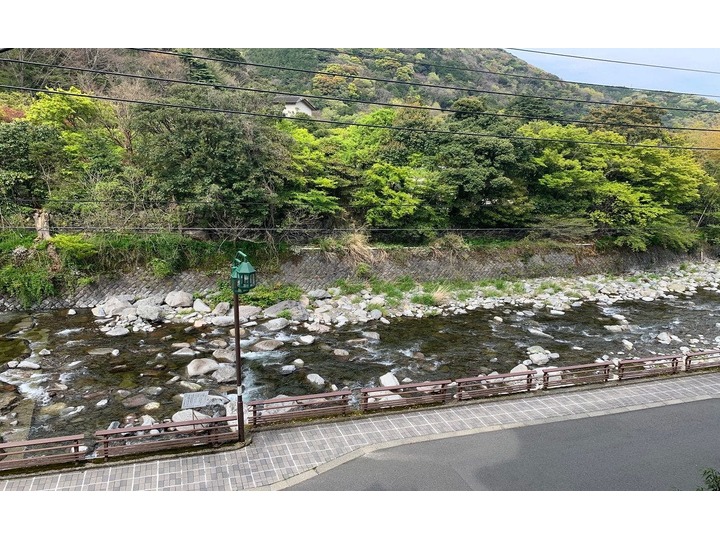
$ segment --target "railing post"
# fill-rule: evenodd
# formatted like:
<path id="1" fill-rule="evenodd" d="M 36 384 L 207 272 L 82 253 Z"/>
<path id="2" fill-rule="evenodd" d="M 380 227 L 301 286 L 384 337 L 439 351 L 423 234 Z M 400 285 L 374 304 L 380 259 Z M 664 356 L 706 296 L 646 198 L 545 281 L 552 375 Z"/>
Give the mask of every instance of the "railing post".
<path id="1" fill-rule="evenodd" d="M 78 438 L 73 441 L 72 451 L 75 452 L 75 464 L 77 465 L 80 461 L 81 460 L 80 455 L 80 438 Z"/>
<path id="2" fill-rule="evenodd" d="M 104 458 L 105 461 L 107 461 L 109 457 L 109 435 L 104 435 L 104 437 L 102 441 L 102 451 Z"/>

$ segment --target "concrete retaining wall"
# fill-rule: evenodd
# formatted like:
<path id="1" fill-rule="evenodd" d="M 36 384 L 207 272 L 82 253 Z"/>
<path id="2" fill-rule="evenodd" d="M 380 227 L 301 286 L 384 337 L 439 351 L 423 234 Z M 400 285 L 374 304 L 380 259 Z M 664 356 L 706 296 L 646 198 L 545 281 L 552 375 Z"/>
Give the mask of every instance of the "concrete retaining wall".
<path id="1" fill-rule="evenodd" d="M 361 259 L 353 259 L 341 254 L 324 252 L 317 249 L 302 249 L 286 257 L 274 272 L 257 265 L 259 283 L 292 283 L 307 289 L 328 287 L 340 279 L 373 277 L 383 280 L 393 280 L 407 275 L 418 281 L 450 279 L 475 280 L 498 278 L 508 279 L 617 273 L 658 268 L 688 260 L 699 260 L 705 257 L 715 258 L 718 253 L 710 252 L 689 255 L 658 249 L 642 253 L 597 253 L 591 247 L 578 246 L 573 248 L 560 249 L 519 248 L 478 250 L 455 253 L 436 251 L 426 248 L 409 248 L 385 250 L 374 249 L 371 256 Z M 209 274 L 186 272 L 169 278 L 158 278 L 148 272 L 140 271 L 132 274 L 109 278 L 100 278 L 94 283 L 72 290 L 65 290 L 56 297 L 48 298 L 34 308 L 38 310 L 91 307 L 103 302 L 108 296 L 128 294 L 138 298 L 166 294 L 173 290 L 185 290 L 203 295 L 215 289 L 219 281 L 228 279 L 228 274 Z M 0 311 L 21 309 L 19 302 L 12 298 L 0 296 Z"/>

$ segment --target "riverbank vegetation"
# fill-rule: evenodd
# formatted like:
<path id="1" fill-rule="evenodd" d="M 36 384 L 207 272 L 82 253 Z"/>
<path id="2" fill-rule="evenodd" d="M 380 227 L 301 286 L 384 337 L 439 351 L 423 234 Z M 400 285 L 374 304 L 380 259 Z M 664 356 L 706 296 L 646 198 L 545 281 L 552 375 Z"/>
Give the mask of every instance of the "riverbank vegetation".
<path id="1" fill-rule="evenodd" d="M 655 245 L 683 251 L 720 241 L 719 152 L 696 149 L 718 147 L 714 102 L 698 97 L 592 88 L 558 82 L 501 50 L 379 50 L 347 51 L 232 49 L 151 52 L 108 49 L 15 49 L 6 55 L 17 63 L 0 63 L 0 164 L 0 290 L 31 303 L 61 287 L 76 286 L 104 274 L 143 266 L 161 278 L 183 270 L 223 268 L 239 247 L 271 266 L 292 245 L 309 245 L 355 258 L 357 278 L 369 277 L 368 250 L 373 246 L 421 246 L 461 256 L 466 249 L 537 245 L 543 242 L 643 251 Z M 309 96 L 318 109 L 316 117 L 285 118 L 274 97 L 292 92 Z M 11 90 L 7 85 L 39 89 L 34 92 Z M 59 65 L 74 66 L 86 71 L 64 71 Z M 272 70 L 268 65 L 311 71 Z M 146 78 L 130 78 L 112 73 L 134 73 Z"/>

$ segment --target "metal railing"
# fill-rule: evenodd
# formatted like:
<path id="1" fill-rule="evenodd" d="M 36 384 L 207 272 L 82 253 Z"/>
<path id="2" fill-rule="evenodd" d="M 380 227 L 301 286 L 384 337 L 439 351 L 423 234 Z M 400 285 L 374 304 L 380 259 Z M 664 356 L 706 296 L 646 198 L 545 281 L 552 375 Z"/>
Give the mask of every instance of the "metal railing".
<path id="1" fill-rule="evenodd" d="M 680 361 L 685 356 L 681 355 L 677 355 L 655 356 L 646 358 L 630 359 L 625 359 L 618 362 L 618 380 L 632 379 L 671 374 L 678 374 L 680 367 Z"/>
<path id="2" fill-rule="evenodd" d="M 210 446 L 218 446 L 224 442 L 237 440 L 237 425 L 233 431 L 232 423 L 237 424 L 237 416 L 208 418 L 177 422 L 171 422 L 96 431 L 95 436 L 99 442 L 97 451 L 98 455 L 106 460 L 111 457 L 143 453 L 155 452 L 185 447 Z"/>
<path id="3" fill-rule="evenodd" d="M 446 403 L 452 398 L 449 390 L 452 380 L 433 381 L 372 388 L 364 388 L 360 390 L 360 403 L 359 407 L 361 412 L 366 412 L 391 408 L 440 403 Z"/>
<path id="4" fill-rule="evenodd" d="M 67 436 L 5 443 L 0 444 L 0 470 L 8 470 L 18 468 L 28 468 L 55 464 L 78 463 L 84 460 L 84 454 L 81 450 L 85 435 L 71 435 Z"/>
<path id="5" fill-rule="evenodd" d="M 685 365 L 684 370 L 687 372 L 720 367 L 720 350 L 715 350 L 713 351 L 697 352 L 687 353 L 685 356 Z"/>
<path id="6" fill-rule="evenodd" d="M 465 378 L 404 384 L 395 386 L 366 388 L 361 389 L 358 407 L 360 414 L 385 409 L 448 403 L 454 398 L 460 401 L 478 398 L 517 394 L 537 389 L 551 390 L 557 388 L 607 382 L 611 380 L 613 367 L 617 365 L 617 381 L 711 369 L 720 368 L 720 349 L 676 355 L 624 359 L 617 362 L 609 361 L 587 364 Z M 91 460 L 82 449 L 82 445 L 97 446 L 97 457 L 105 459 L 135 454 L 160 452 L 172 449 L 205 446 L 213 447 L 237 440 L 237 415 L 95 431 L 95 440 L 86 444 L 84 434 L 16 442 L 0 443 L 0 471 L 56 464 L 81 463 Z M 352 390 L 254 401 L 248 403 L 248 426 L 252 428 L 298 420 L 348 415 L 354 411 L 351 404 Z"/>
<path id="7" fill-rule="evenodd" d="M 350 412 L 350 398 L 353 393 L 349 390 L 294 397 L 284 397 L 265 400 L 250 401 L 247 405 L 248 409 L 249 423 L 254 427 L 273 423 L 327 416 L 345 415 Z"/>
<path id="8" fill-rule="evenodd" d="M 544 389 L 549 389 L 555 387 L 564 387 L 597 383 L 603 383 L 609 381 L 610 377 L 610 371 L 613 365 L 613 361 L 604 361 L 595 363 L 563 367 L 543 368 L 542 377 L 542 385 Z"/>
<path id="9" fill-rule="evenodd" d="M 491 375 L 468 378 L 457 379 L 457 388 L 456 399 L 462 400 L 511 394 L 530 391 L 534 385 L 534 378 L 538 371 L 531 370 L 521 372 Z"/>

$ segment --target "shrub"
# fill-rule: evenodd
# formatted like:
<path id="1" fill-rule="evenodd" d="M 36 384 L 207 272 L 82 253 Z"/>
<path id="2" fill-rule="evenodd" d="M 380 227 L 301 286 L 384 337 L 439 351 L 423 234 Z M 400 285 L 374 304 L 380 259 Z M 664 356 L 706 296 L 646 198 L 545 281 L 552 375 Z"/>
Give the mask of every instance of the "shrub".
<path id="1" fill-rule="evenodd" d="M 49 269 L 34 263 L 28 263 L 21 266 L 7 265 L 0 268 L 0 290 L 7 293 L 13 297 L 18 299 L 24 308 L 28 308 L 38 303 L 43 299 L 54 294 L 55 289 Z"/>

